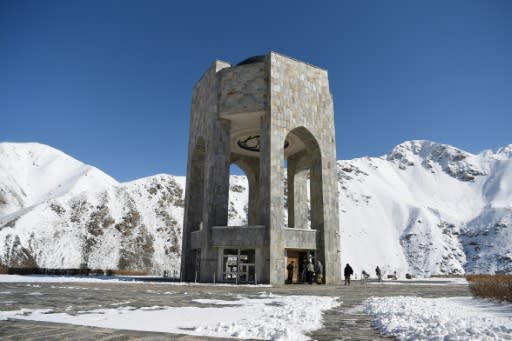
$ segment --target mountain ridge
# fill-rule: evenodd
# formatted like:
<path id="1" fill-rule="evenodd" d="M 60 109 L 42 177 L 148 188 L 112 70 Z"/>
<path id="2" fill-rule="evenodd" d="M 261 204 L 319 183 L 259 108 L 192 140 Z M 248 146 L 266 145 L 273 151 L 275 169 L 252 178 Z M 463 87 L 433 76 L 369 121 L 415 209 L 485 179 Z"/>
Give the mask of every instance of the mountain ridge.
<path id="1" fill-rule="evenodd" d="M 386 271 L 409 272 L 424 276 L 435 274 L 461 274 L 465 272 L 512 272 L 512 254 L 506 245 L 512 242 L 510 234 L 512 193 L 510 189 L 512 162 L 499 153 L 507 148 L 471 154 L 451 146 L 422 140 L 403 142 L 380 158 L 363 158 L 339 162 L 341 167 L 340 183 L 345 203 L 341 205 L 341 222 L 350 225 L 350 229 L 345 229 L 345 237 L 342 241 L 343 248 L 358 268 L 370 269 L 384 259 Z M 491 250 L 484 234 L 494 224 L 507 227 L 495 234 L 507 242 L 493 252 L 487 253 L 481 249 Z M 391 260 L 388 252 L 379 249 L 381 243 L 397 253 Z M 370 249 L 363 247 L 363 252 L 353 245 L 371 245 Z M 380 226 L 383 233 L 374 227 Z M 350 174 L 359 174 L 351 178 Z"/>
<path id="2" fill-rule="evenodd" d="M 379 157 L 367 157 L 337 161 L 342 251 L 342 262 L 348 262 L 357 270 L 371 271 L 378 264 L 385 272 L 412 273 L 418 276 L 429 276 L 435 274 L 461 274 L 467 272 L 512 272 L 512 200 L 512 144 L 493 150 L 472 154 L 452 146 L 425 140 L 411 140 L 397 145 L 388 153 Z M 0 143 L 0 265 L 13 266 L 116 268 L 142 270 L 157 274 L 178 272 L 181 247 L 185 177 L 158 174 L 126 182 L 119 182 L 95 167 L 84 164 L 54 148 L 36 143 Z M 246 224 L 248 187 L 244 176 L 230 176 L 229 225 L 242 225 Z"/>

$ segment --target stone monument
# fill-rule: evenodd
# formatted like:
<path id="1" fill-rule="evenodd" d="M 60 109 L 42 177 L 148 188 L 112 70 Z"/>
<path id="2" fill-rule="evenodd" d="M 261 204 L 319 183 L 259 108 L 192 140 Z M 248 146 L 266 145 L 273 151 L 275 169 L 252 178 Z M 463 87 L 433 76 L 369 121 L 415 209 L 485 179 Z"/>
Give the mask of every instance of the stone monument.
<path id="1" fill-rule="evenodd" d="M 329 88 L 327 71 L 271 51 L 266 55 L 251 57 L 235 65 L 216 60 L 196 84 L 193 90 L 188 152 L 187 176 L 181 266 L 182 279 L 186 281 L 284 284 L 287 277 L 286 267 L 292 260 L 300 271 L 305 260 L 321 261 L 324 266 L 324 283 L 338 283 L 341 279 L 340 243 L 336 170 L 336 149 L 332 98 Z M 248 179 L 249 194 L 247 226 L 228 226 L 229 177 L 231 164 L 235 164 L 244 171 Z M 299 271 L 295 271 L 295 282 Z"/>

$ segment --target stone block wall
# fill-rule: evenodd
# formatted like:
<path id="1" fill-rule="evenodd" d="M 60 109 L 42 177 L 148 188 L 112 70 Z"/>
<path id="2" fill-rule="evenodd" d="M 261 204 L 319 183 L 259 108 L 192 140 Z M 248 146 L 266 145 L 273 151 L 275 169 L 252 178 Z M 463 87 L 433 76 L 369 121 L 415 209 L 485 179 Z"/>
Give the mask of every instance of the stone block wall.
<path id="1" fill-rule="evenodd" d="M 311 201 L 316 202 L 321 201 L 323 208 L 320 212 L 315 212 L 315 205 L 311 206 L 311 227 L 319 230 L 317 236 L 317 249 L 321 251 L 317 256 L 325 265 L 326 277 L 327 282 L 336 282 L 341 280 L 341 267 L 336 172 L 336 148 L 333 105 L 326 71 L 302 62 L 271 52 L 269 56 L 270 88 L 270 104 L 269 117 L 271 130 L 269 137 L 269 142 L 271 146 L 270 163 L 274 171 L 271 176 L 270 190 L 271 211 L 278 212 L 283 201 L 283 192 L 278 184 L 283 179 L 283 173 L 275 171 L 284 161 L 283 144 L 289 132 L 301 126 L 312 135 L 305 134 L 302 138 L 306 140 L 312 137 L 315 141 L 310 145 L 317 144 L 320 150 L 320 158 L 311 160 L 314 166 L 318 166 L 317 170 L 322 186 L 312 186 Z M 272 276 L 284 276 L 284 270 L 285 262 L 279 261 L 283 256 L 283 251 L 279 244 L 271 243 L 271 260 L 275 265 Z M 282 218 L 277 214 L 272 214 L 270 223 L 271 229 L 271 240 L 282 238 L 280 229 Z M 312 171 L 313 175 L 316 170 L 313 166 Z"/>
<path id="2" fill-rule="evenodd" d="M 271 52 L 258 62 L 234 66 L 217 60 L 200 79 L 193 90 L 192 109 L 189 137 L 189 159 L 187 169 L 182 270 L 185 279 L 190 279 L 195 263 L 186 257 L 196 253 L 190 251 L 190 232 L 195 229 L 190 222 L 197 224 L 197 216 L 201 217 L 203 229 L 194 233 L 195 244 L 200 246 L 200 281 L 210 281 L 209 275 L 218 269 L 218 250 L 231 244 L 250 246 L 251 233 L 247 234 L 248 242 L 242 241 L 244 230 L 239 227 L 225 230 L 217 228 L 217 233 L 213 236 L 213 226 L 226 226 L 229 189 L 229 167 L 231 162 L 239 162 L 249 174 L 251 204 L 249 215 L 250 224 L 263 226 L 264 234 L 259 231 L 252 238 L 264 240 L 267 246 L 258 245 L 258 281 L 279 284 L 284 282 L 286 271 L 286 245 L 309 250 L 314 243 L 318 251 L 316 255 L 324 264 L 326 282 L 336 282 L 341 280 L 338 208 L 337 198 L 335 136 L 332 100 L 326 71 L 302 62 Z M 311 180 L 311 228 L 318 231 L 295 231 L 286 228 L 283 223 L 285 141 L 290 133 L 306 147 L 302 152 L 288 161 L 292 169 L 308 169 Z M 233 119 L 239 125 L 244 122 L 259 133 L 259 155 L 252 157 L 232 153 L 230 146 L 234 135 L 232 129 Z M 306 173 L 292 172 L 298 181 L 288 188 L 304 197 Z M 306 215 L 302 211 L 295 219 L 303 229 Z M 193 205 L 191 194 L 202 195 L 201 205 Z M 292 202 L 292 206 L 304 210 L 304 198 Z M 200 189 L 191 174 L 203 176 Z M 204 154 L 196 153 L 199 144 Z M 192 155 L 205 155 L 202 159 Z"/>
<path id="3" fill-rule="evenodd" d="M 265 110 L 268 106 L 268 101 L 267 97 L 268 91 L 268 83 L 266 80 L 264 63 L 255 63 L 224 69 L 219 72 L 219 96 L 220 100 L 219 105 L 219 115 L 242 113 L 258 112 Z"/>

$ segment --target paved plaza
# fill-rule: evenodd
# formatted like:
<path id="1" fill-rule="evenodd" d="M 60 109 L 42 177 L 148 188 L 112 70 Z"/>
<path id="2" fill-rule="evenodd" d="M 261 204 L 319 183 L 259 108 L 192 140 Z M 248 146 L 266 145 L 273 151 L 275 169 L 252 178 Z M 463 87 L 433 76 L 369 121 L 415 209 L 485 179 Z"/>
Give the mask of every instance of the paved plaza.
<path id="1" fill-rule="evenodd" d="M 371 317 L 364 314 L 357 308 L 369 296 L 381 296 L 412 295 L 421 297 L 462 296 L 470 295 L 467 285 L 435 283 L 431 281 L 422 283 L 416 282 L 368 283 L 364 286 L 354 280 L 351 286 L 301 285 L 293 285 L 266 287 L 261 286 L 179 285 L 168 283 L 145 283 L 101 282 L 89 283 L 81 282 L 59 283 L 0 283 L 0 292 L 9 294 L 1 297 L 0 310 L 9 311 L 24 309 L 52 309 L 52 312 L 63 312 L 71 314 L 103 308 L 117 307 L 120 303 L 134 307 L 170 306 L 174 307 L 203 306 L 192 300 L 202 298 L 235 300 L 237 295 L 248 296 L 258 296 L 262 291 L 278 295 L 313 295 L 338 297 L 341 304 L 333 309 L 323 312 L 324 327 L 309 334 L 312 340 L 379 340 L 386 339 L 378 334 L 372 327 Z M 64 324 L 9 319 L 0 322 L 0 340 L 7 340 L 134 340 L 234 340 L 228 339 L 192 336 L 181 334 L 172 334 L 110 329 Z"/>

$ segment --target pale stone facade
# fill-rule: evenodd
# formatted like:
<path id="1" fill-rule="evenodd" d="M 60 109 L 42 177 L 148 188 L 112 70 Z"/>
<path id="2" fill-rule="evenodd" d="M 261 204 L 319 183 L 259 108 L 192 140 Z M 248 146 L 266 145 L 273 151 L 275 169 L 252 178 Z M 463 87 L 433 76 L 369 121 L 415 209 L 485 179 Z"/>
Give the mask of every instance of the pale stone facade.
<path id="1" fill-rule="evenodd" d="M 182 258 L 182 276 L 184 280 L 280 284 L 285 282 L 287 264 L 293 259 L 296 266 L 310 255 L 324 264 L 324 282 L 333 283 L 341 280 L 340 247 L 336 171 L 335 135 L 332 100 L 326 71 L 270 51 L 267 55 L 251 58 L 235 66 L 216 60 L 194 87 L 190 128 Z M 233 162 L 247 174 L 249 186 L 248 226 L 227 226 L 230 166 Z M 284 223 L 285 191 L 285 177 L 288 196 L 288 223 Z"/>

